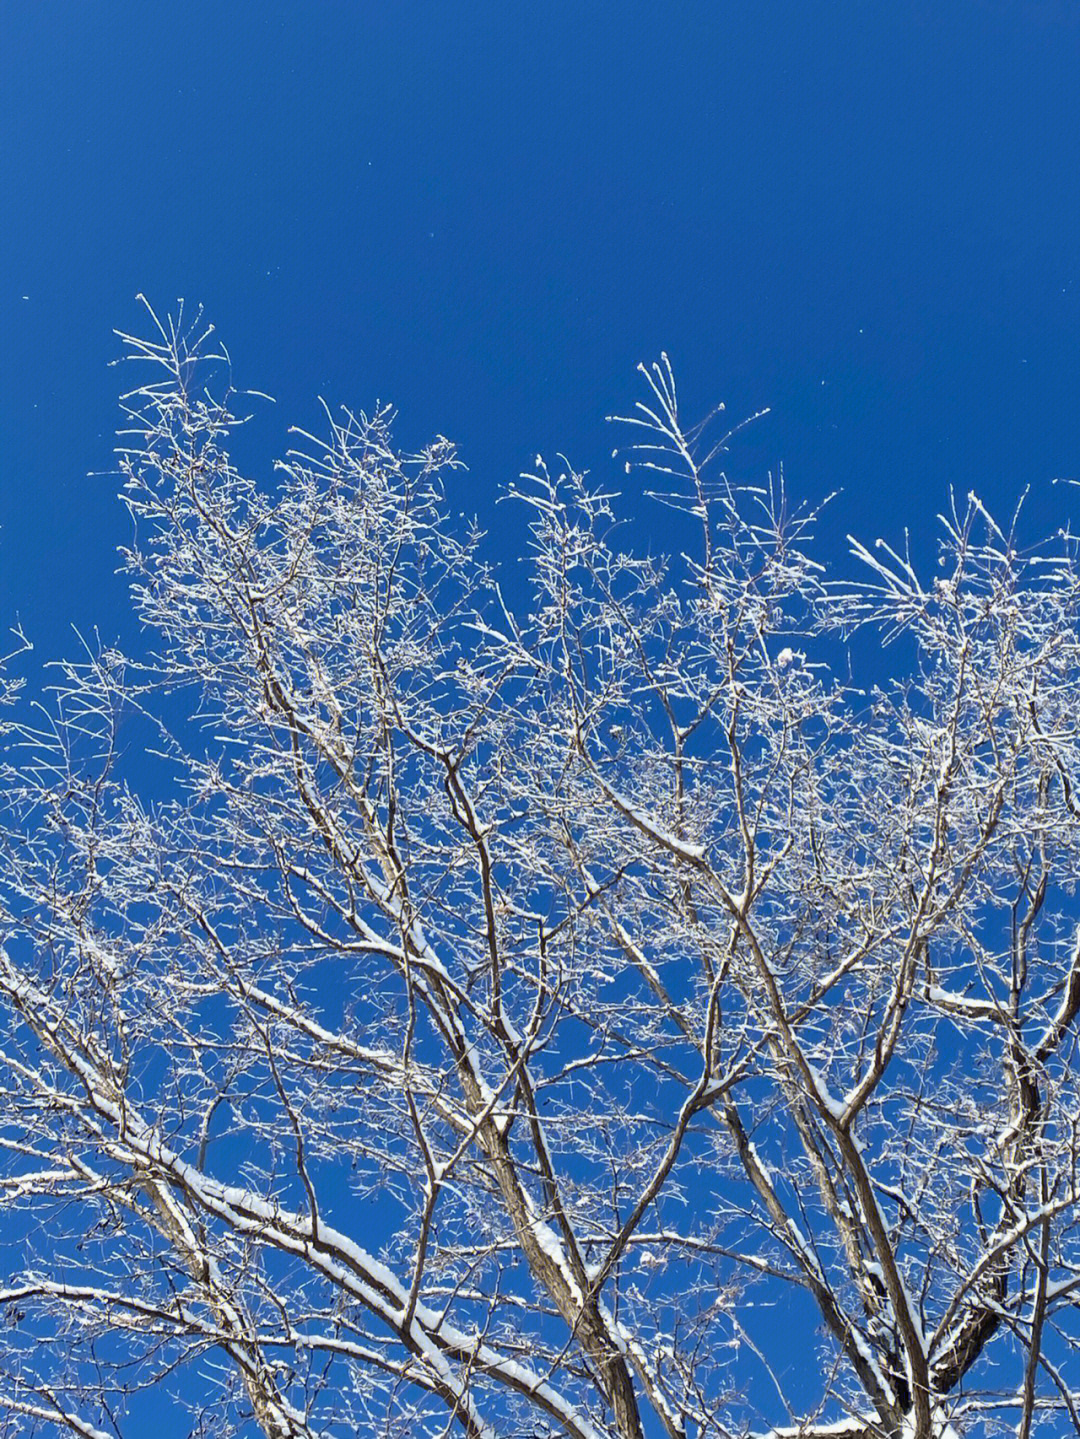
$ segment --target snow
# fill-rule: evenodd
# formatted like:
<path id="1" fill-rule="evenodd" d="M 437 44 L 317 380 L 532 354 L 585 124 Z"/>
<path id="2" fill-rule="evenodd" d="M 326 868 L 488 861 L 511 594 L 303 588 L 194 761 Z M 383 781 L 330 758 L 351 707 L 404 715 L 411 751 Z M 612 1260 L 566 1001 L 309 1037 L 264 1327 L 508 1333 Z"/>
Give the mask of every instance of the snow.
<path id="1" fill-rule="evenodd" d="M 255 1231 L 268 1243 L 303 1256 L 315 1267 L 360 1299 L 375 1313 L 396 1328 L 401 1326 L 408 1304 L 408 1291 L 388 1267 L 339 1231 L 319 1221 L 319 1248 L 312 1243 L 312 1222 L 308 1215 L 290 1213 L 246 1190 L 216 1183 L 170 1154 L 167 1161 L 212 1211 L 223 1206 L 234 1212 L 229 1216 L 240 1229 L 249 1214 L 256 1222 Z M 421 1302 L 416 1305 L 408 1339 L 426 1363 L 467 1402 L 467 1397 L 443 1350 L 447 1348 L 471 1357 L 477 1366 L 538 1398 L 579 1439 L 601 1439 L 591 1424 L 536 1372 L 494 1350 L 479 1338 L 463 1333 Z M 485 1439 L 497 1439 L 492 1430 L 477 1423 Z M 557 1251 L 559 1243 L 549 1229 L 550 1242 Z M 157 1146 L 163 1160 L 166 1152 Z"/>
<path id="2" fill-rule="evenodd" d="M 900 1265 L 896 1264 L 896 1274 L 903 1296 L 909 1318 L 919 1344 L 920 1350 L 925 1358 L 928 1354 L 928 1346 L 927 1339 L 922 1326 L 919 1308 L 914 1301 L 908 1289 Z M 879 1217 L 884 1221 L 879 1208 Z"/>
<path id="3" fill-rule="evenodd" d="M 569 1292 L 577 1304 L 584 1304 L 584 1295 L 570 1270 L 562 1243 L 548 1224 L 539 1217 L 531 1200 L 526 1193 L 525 1198 L 530 1211 L 529 1227 L 543 1253 L 559 1272 Z"/>
<path id="4" fill-rule="evenodd" d="M 1052 1302 L 1080 1287 L 1080 1274 L 1073 1273 L 1058 1280 L 1048 1283 L 1046 1287 L 1047 1303 Z"/>
<path id="5" fill-rule="evenodd" d="M 805 1436 L 812 1435 L 814 1439 L 822 1439 L 826 1436 L 861 1435 L 865 1433 L 868 1423 L 876 1423 L 876 1418 L 865 1419 L 847 1418 L 833 1423 L 822 1423 L 812 1422 L 806 1425 L 784 1426 L 773 1428 L 763 1434 L 756 1435 L 753 1439 L 805 1439 Z"/>
<path id="6" fill-rule="evenodd" d="M 769 1167 L 761 1157 L 759 1152 L 752 1141 L 748 1141 L 747 1146 L 748 1153 L 752 1156 L 754 1162 L 761 1174 L 767 1182 L 772 1183 L 772 1173 Z"/>
<path id="7" fill-rule="evenodd" d="M 822 1105 L 837 1123 L 842 1123 L 846 1110 L 846 1105 L 844 1101 L 838 1100 L 832 1095 L 820 1073 L 810 1061 L 806 1060 L 805 1064 L 817 1096 Z"/>
<path id="8" fill-rule="evenodd" d="M 393 1329 L 400 1330 L 408 1309 L 409 1291 L 387 1266 L 340 1231 L 319 1220 L 317 1245 L 311 1216 L 292 1212 L 246 1188 L 220 1183 L 181 1158 L 146 1123 L 129 1103 L 121 1106 L 109 1092 L 101 1073 L 75 1049 L 61 1044 L 66 1059 L 84 1083 L 95 1109 L 117 1127 L 116 1147 L 126 1155 L 165 1169 L 202 1208 L 227 1220 L 238 1232 L 252 1234 L 269 1246 L 303 1257 L 311 1266 L 359 1300 Z M 464 1333 L 422 1303 L 416 1303 L 408 1336 L 410 1346 L 467 1407 L 478 1431 L 486 1439 L 498 1438 L 474 1413 L 466 1388 L 447 1356 L 447 1351 L 538 1399 L 576 1439 L 602 1439 L 590 1422 L 539 1374 L 490 1347 L 481 1337 Z M 533 1230 L 542 1247 L 569 1277 L 562 1248 L 550 1227 L 537 1217 Z M 19 975 L 16 981 L 22 994 L 39 999 L 46 1014 L 49 1008 L 28 981 Z M 0 949 L 0 963 L 17 977 L 6 953 Z"/>
<path id="9" fill-rule="evenodd" d="M 856 1417 L 852 1416 L 833 1422 L 808 1421 L 802 1425 L 786 1425 L 773 1428 L 762 1434 L 755 1435 L 753 1439 L 839 1439 L 845 1435 L 863 1435 L 869 1432 L 876 1432 L 877 1416 Z M 935 1409 L 932 1415 L 933 1433 L 934 1439 L 959 1439 L 958 1433 L 939 1410 Z M 913 1413 L 903 1416 L 901 1432 L 902 1439 L 912 1439 L 916 1431 L 916 1422 Z"/>
<path id="10" fill-rule="evenodd" d="M 655 824 L 649 816 L 635 806 L 625 796 L 608 784 L 600 774 L 594 770 L 596 778 L 606 796 L 615 806 L 634 826 L 668 850 L 693 863 L 699 865 L 705 861 L 706 846 L 689 843 L 678 838 Z"/>
<path id="11" fill-rule="evenodd" d="M 895 1399 L 895 1392 L 891 1383 L 883 1373 L 878 1363 L 877 1358 L 861 1331 L 853 1325 L 850 1330 L 851 1339 L 860 1356 L 871 1370 L 882 1392 L 891 1399 Z"/>
<path id="12" fill-rule="evenodd" d="M 1063 1033 L 1080 991 L 1080 929 L 1078 929 L 1069 973 L 1058 1009 L 1037 1047 L 1037 1052 L 1041 1055 L 1046 1055 L 1058 1041 Z"/>
<path id="13" fill-rule="evenodd" d="M 927 988 L 926 997 L 929 1002 L 951 1011 L 966 1013 L 975 1018 L 997 1018 L 999 1014 L 998 1007 L 991 1002 L 948 991 L 935 985 Z"/>

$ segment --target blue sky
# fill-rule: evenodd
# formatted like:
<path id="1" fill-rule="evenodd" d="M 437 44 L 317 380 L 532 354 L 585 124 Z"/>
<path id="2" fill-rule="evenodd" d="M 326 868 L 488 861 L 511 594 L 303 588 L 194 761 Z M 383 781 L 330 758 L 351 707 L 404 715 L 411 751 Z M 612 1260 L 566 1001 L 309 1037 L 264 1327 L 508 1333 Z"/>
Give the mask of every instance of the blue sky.
<path id="1" fill-rule="evenodd" d="M 309 4 L 37 0 L 4 12 L 0 182 L 6 213 L 0 246 L 0 617 L 21 617 L 42 658 L 70 647 L 70 623 L 126 638 L 132 631 L 113 553 L 127 532 L 107 471 L 121 373 L 110 328 L 140 325 L 137 290 L 164 309 L 178 296 L 203 303 L 235 358 L 238 380 L 279 398 L 252 439 L 253 463 L 282 449 L 287 424 L 316 422 L 315 395 L 360 406 L 391 399 L 405 443 L 450 434 L 470 467 L 450 498 L 492 528 L 494 549 L 511 554 L 521 542 L 520 519 L 493 499 L 539 448 L 602 469 L 613 441 L 601 417 L 636 398 L 633 365 L 668 349 L 692 414 L 723 398 L 733 419 L 769 404 L 773 413 L 735 446 L 730 471 L 751 479 L 782 460 L 794 492 L 814 497 L 842 488 L 824 544 L 839 553 L 843 531 L 895 536 L 906 522 L 923 530 L 952 483 L 1005 510 L 1030 482 L 1034 532 L 1063 518 L 1071 495 L 1048 484 L 1080 467 L 1080 10 L 1064 0 L 953 0 L 937 3 L 788 0 L 517 4 L 326 1 Z M 649 535 L 664 540 L 665 515 L 649 507 Z"/>

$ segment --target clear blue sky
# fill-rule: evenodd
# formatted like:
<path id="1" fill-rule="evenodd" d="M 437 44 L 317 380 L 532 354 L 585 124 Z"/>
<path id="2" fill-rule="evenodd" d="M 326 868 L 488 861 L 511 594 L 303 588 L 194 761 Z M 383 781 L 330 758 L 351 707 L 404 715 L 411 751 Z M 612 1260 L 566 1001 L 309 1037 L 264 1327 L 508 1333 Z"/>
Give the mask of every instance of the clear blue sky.
<path id="1" fill-rule="evenodd" d="M 131 633 L 112 552 L 126 535 L 112 480 L 84 478 L 108 467 L 120 372 L 110 327 L 139 325 L 136 290 L 166 308 L 177 295 L 203 302 L 235 358 L 238 380 L 279 397 L 258 435 L 259 455 L 281 448 L 287 423 L 316 421 L 315 394 L 361 406 L 381 397 L 398 405 L 405 442 L 443 431 L 458 441 L 470 468 L 452 498 L 494 527 L 500 550 L 518 544 L 517 518 L 491 501 L 537 449 L 562 448 L 578 465 L 602 466 L 613 442 L 601 416 L 635 397 L 633 364 L 668 349 L 692 410 L 722 397 L 732 418 L 769 404 L 774 413 L 736 448 L 731 470 L 751 476 L 782 459 L 794 490 L 814 496 L 843 487 L 834 526 L 890 535 L 940 508 L 950 482 L 1006 507 L 1025 483 L 1056 520 L 1071 497 L 1047 483 L 1080 470 L 1080 12 L 1073 0 L 834 0 L 509 2 L 204 0 L 35 0 L 3 7 L 0 241 L 0 622 L 20 615 L 43 657 L 69 646 L 67 624 L 100 624 L 107 638 Z"/>

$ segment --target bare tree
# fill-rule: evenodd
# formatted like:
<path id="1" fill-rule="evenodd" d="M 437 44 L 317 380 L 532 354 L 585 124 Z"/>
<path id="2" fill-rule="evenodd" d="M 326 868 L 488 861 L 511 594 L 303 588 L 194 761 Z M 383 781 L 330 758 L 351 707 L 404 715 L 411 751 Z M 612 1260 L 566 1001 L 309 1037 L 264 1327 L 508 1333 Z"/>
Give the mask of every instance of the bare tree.
<path id="1" fill-rule="evenodd" d="M 5 1239 L 0 1427 L 4 1433 L 165 1433 L 308 1436 L 812 1436 L 893 1439 L 1080 1433 L 1077 1015 L 1080 1010 L 1080 579 L 1072 537 L 1025 555 L 973 499 L 944 519 L 938 577 L 927 583 L 902 553 L 853 545 L 864 581 L 833 585 L 808 554 L 814 513 L 789 507 L 781 484 L 737 491 L 718 468 L 723 449 L 681 422 L 667 360 L 647 370 L 627 457 L 656 473 L 697 551 L 674 563 L 616 547 L 611 495 L 538 462 L 511 494 L 530 509 L 532 596 L 514 612 L 482 557 L 484 537 L 447 520 L 439 477 L 459 462 L 442 437 L 413 457 L 392 448 L 388 412 L 327 414 L 325 440 L 302 433 L 272 484 L 251 481 L 228 458 L 236 401 L 222 354 L 181 320 L 125 345 L 154 374 L 127 398 L 123 493 L 136 530 L 124 560 L 156 652 L 137 662 L 98 648 L 63 666 L 51 709 L 33 708 L 9 688 L 0 829 L 0 1181 Z M 863 691 L 847 677 L 853 632 L 893 639 Z"/>

